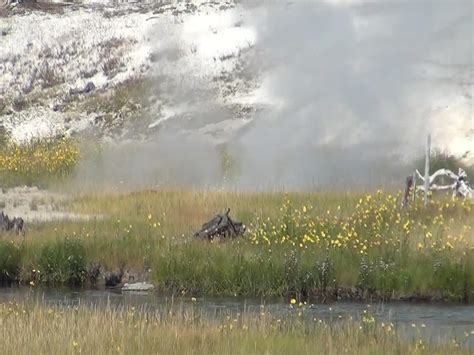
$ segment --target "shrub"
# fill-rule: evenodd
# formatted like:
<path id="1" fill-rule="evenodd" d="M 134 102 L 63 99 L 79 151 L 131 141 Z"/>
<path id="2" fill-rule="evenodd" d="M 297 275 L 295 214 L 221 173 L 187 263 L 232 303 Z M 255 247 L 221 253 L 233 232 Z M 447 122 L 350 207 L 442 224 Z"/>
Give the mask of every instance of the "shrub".
<path id="1" fill-rule="evenodd" d="M 430 162 L 430 172 L 431 174 L 436 171 L 443 168 L 448 169 L 452 171 L 457 174 L 460 167 L 465 170 L 471 182 L 474 178 L 474 166 L 465 164 L 460 158 L 453 155 L 446 151 L 435 150 L 435 151 L 431 153 Z M 415 166 L 423 175 L 425 163 L 425 157 L 423 156 L 416 160 Z"/>
<path id="2" fill-rule="evenodd" d="M 377 292 L 384 297 L 389 297 L 392 292 L 399 290 L 401 274 L 399 268 L 395 262 L 391 262 L 382 259 L 371 261 L 364 258 L 361 261 L 359 274 L 358 287 L 366 292 L 371 293 Z"/>
<path id="3" fill-rule="evenodd" d="M 38 263 L 40 272 L 39 275 L 41 281 L 50 284 L 59 284 L 80 285 L 84 283 L 86 276 L 86 266 L 85 249 L 82 241 L 66 238 L 66 239 L 54 242 L 53 244 L 48 244 L 44 245 L 41 251 Z"/>
<path id="4" fill-rule="evenodd" d="M 14 281 L 17 281 L 20 273 L 22 258 L 24 250 L 22 246 L 8 241 L 0 241 L 0 283 L 10 283 Z"/>
<path id="5" fill-rule="evenodd" d="M 433 268 L 433 275 L 432 288 L 441 292 L 444 298 L 457 301 L 462 301 L 467 297 L 466 293 L 467 289 L 465 272 L 462 264 L 448 260 L 439 260 L 434 263 Z"/>

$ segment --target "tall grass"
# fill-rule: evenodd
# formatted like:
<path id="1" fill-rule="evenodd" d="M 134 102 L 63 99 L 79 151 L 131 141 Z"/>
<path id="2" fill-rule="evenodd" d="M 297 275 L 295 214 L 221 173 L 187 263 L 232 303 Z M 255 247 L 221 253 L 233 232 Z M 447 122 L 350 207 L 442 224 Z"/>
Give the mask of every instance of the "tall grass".
<path id="1" fill-rule="evenodd" d="M 74 354 L 78 353 L 95 354 L 124 353 L 131 354 L 256 354 L 270 353 L 323 354 L 360 353 L 385 354 L 418 353 L 422 354 L 469 353 L 461 339 L 443 339 L 445 345 L 432 346 L 417 335 L 411 340 L 402 339 L 393 324 L 379 323 L 368 313 L 359 321 L 347 319 L 327 323 L 320 319 L 305 319 L 300 309 L 294 309 L 292 313 L 282 318 L 268 313 L 264 306 L 259 314 L 245 312 L 241 314 L 217 314 L 210 317 L 194 306 L 169 306 L 157 311 L 151 311 L 146 309 L 78 306 L 74 307 L 61 307 L 36 303 L 23 302 L 0 304 L 0 322 L 5 325 L 0 342 L 3 352 L 11 354 Z"/>
<path id="2" fill-rule="evenodd" d="M 86 278 L 86 274 L 85 249 L 83 243 L 79 240 L 66 238 L 63 240 L 59 240 L 44 245 L 39 255 L 35 275 L 38 280 L 44 283 L 51 284 L 59 284 L 82 285 Z"/>
<path id="3" fill-rule="evenodd" d="M 69 204 L 70 211 L 101 215 L 95 219 L 41 223 L 29 226 L 22 245 L 21 276 L 24 282 L 81 283 L 88 263 L 100 262 L 105 270 L 112 270 L 121 265 L 146 275 L 163 290 L 187 293 L 294 296 L 304 298 L 392 299 L 416 295 L 423 298 L 468 302 L 474 301 L 474 247 L 472 202 L 436 197 L 428 208 L 424 208 L 421 201 L 408 209 L 399 208 L 399 196 L 381 192 L 373 194 L 310 193 L 306 194 L 205 192 L 187 191 L 150 191 L 140 193 L 78 197 Z M 245 237 L 237 240 L 211 243 L 193 239 L 192 234 L 203 222 L 230 205 L 234 216 L 249 227 Z M 32 276 L 32 270 L 39 271 L 42 277 Z"/>

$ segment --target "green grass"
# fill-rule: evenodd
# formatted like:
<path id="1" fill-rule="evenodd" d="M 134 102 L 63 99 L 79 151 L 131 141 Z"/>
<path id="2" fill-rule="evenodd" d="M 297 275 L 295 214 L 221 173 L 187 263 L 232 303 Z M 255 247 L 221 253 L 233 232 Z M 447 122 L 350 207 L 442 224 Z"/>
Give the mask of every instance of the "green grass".
<path id="1" fill-rule="evenodd" d="M 37 263 L 38 263 L 37 270 L 42 271 L 39 273 L 35 273 L 36 278 L 40 281 L 47 284 L 59 284 L 82 285 L 86 279 L 86 273 L 87 273 L 85 260 L 86 258 L 86 252 L 83 243 L 78 239 L 71 239 L 67 238 L 63 240 L 58 240 L 54 242 L 46 244 L 42 247 Z"/>
<path id="2" fill-rule="evenodd" d="M 437 195 L 427 210 L 418 204 L 406 210 L 399 207 L 399 196 L 380 192 L 374 194 L 329 192 L 325 193 L 245 193 L 241 192 L 166 190 L 124 194 L 100 194 L 76 197 L 65 206 L 74 212 L 101 216 L 87 220 L 52 222 L 28 225 L 25 238 L 6 235 L 5 240 L 13 239 L 22 247 L 17 267 L 22 282 L 80 284 L 85 281 L 84 273 L 90 263 L 100 262 L 107 271 L 122 266 L 147 275 L 161 290 L 192 294 L 282 296 L 304 298 L 336 298 L 389 299 L 417 295 L 458 302 L 472 302 L 474 298 L 474 247 L 472 203 L 460 200 L 454 202 Z M 248 225 L 246 237 L 237 240 L 211 243 L 193 239 L 192 234 L 202 223 L 228 206 L 232 207 L 231 215 Z"/>

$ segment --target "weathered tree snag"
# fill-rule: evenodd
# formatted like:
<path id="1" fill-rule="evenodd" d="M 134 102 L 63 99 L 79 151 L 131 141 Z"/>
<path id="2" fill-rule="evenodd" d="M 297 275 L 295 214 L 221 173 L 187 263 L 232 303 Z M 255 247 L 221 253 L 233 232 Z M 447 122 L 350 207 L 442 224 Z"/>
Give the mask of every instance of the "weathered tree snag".
<path id="1" fill-rule="evenodd" d="M 12 230 L 19 234 L 22 232 L 24 223 L 23 219 L 20 217 L 15 217 L 11 219 L 2 211 L 0 214 L 0 231 L 4 231 L 8 232 L 8 231 Z"/>
<path id="2" fill-rule="evenodd" d="M 241 222 L 237 222 L 233 221 L 229 215 L 230 210 L 229 208 L 222 214 L 217 215 L 207 223 L 203 224 L 201 230 L 195 233 L 194 236 L 212 241 L 215 238 L 235 238 L 243 235 L 245 231 L 245 226 Z"/>
<path id="3" fill-rule="evenodd" d="M 405 188 L 404 197 L 402 201 L 402 207 L 407 207 L 409 203 L 409 197 L 414 185 L 414 179 L 412 175 L 406 178 L 406 183 Z"/>
<path id="4" fill-rule="evenodd" d="M 425 189 L 424 198 L 424 205 L 427 206 L 428 204 L 429 178 L 430 158 L 431 140 L 431 136 L 432 135 L 428 134 L 425 161 L 425 168 L 424 191 Z"/>

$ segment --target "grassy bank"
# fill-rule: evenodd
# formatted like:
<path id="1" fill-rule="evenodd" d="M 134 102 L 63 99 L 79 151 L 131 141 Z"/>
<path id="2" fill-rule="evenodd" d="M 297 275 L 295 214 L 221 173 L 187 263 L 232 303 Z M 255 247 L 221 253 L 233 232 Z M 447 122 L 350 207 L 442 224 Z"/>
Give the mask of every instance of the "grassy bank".
<path id="1" fill-rule="evenodd" d="M 134 308 L 86 307 L 59 307 L 37 303 L 9 303 L 0 305 L 0 322 L 5 325 L 0 344 L 5 353 L 25 354 L 38 353 L 58 354 L 89 353 L 107 354 L 112 353 L 144 354 L 155 353 L 178 354 L 242 354 L 287 353 L 307 354 L 376 353 L 396 354 L 405 353 L 438 354 L 452 353 L 456 354 L 469 353 L 469 349 L 464 347 L 463 339 L 442 339 L 445 345 L 430 346 L 417 333 L 409 340 L 401 338 L 395 325 L 378 322 L 371 314 L 365 314 L 360 321 L 345 319 L 328 323 L 320 319 L 305 319 L 298 308 L 283 318 L 272 315 L 263 307 L 259 315 L 250 313 L 207 316 L 194 306 L 169 306 L 161 310 L 152 312 Z M 466 339 L 473 335 L 467 334 Z"/>
<path id="2" fill-rule="evenodd" d="M 246 193 L 211 191 L 146 191 L 138 193 L 79 196 L 65 206 L 73 212 L 101 215 L 86 221 L 52 222 L 28 225 L 25 237 L 5 235 L 0 247 L 4 256 L 3 279 L 20 279 L 25 283 L 86 284 L 88 267 L 92 262 L 100 262 L 104 270 L 113 270 L 120 266 L 139 271 L 163 290 L 191 294 L 248 295 L 274 295 L 302 298 L 394 299 L 413 296 L 471 303 L 474 299 L 474 205 L 470 202 L 437 196 L 427 209 L 420 202 L 408 209 L 399 208 L 400 196 L 380 191 L 372 194 L 331 192 L 323 193 Z M 237 240 L 211 243 L 193 239 L 192 234 L 202 223 L 227 206 L 232 208 L 231 214 L 246 224 L 248 229 L 245 237 Z"/>

